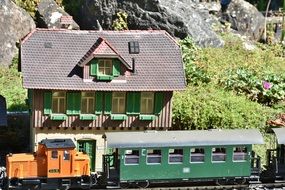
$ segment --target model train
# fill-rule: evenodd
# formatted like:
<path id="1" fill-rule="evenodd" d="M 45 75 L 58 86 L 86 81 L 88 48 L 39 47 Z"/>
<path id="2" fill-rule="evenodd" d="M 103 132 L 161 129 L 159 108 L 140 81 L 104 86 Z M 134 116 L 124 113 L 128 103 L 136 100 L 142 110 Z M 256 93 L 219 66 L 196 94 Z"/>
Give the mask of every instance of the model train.
<path id="1" fill-rule="evenodd" d="M 9 154 L 6 158 L 6 173 L 0 174 L 0 185 L 4 189 L 47 189 L 90 188 L 97 186 L 109 186 L 126 187 L 130 185 L 135 185 L 141 187 L 146 187 L 151 183 L 156 183 L 202 181 L 214 181 L 218 183 L 243 183 L 250 181 L 285 179 L 285 129 L 273 129 L 277 138 L 277 148 L 268 150 L 268 161 L 265 172 L 261 171 L 260 158 L 252 150 L 252 144 L 263 144 L 263 139 L 261 133 L 256 129 L 236 130 L 180 131 L 112 132 L 107 132 L 104 137 L 106 138 L 106 148 L 111 149 L 113 154 L 103 155 L 103 171 L 95 173 L 90 172 L 89 158 L 86 154 L 76 151 L 75 145 L 71 139 L 47 139 L 40 142 L 36 153 L 32 154 Z"/>

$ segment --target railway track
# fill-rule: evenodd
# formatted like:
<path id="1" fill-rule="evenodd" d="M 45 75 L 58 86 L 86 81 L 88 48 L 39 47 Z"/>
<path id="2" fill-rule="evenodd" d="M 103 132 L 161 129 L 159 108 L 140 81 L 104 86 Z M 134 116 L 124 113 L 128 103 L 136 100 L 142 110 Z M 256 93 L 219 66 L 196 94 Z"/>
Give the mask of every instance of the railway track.
<path id="1" fill-rule="evenodd" d="M 254 184 L 236 185 L 218 185 L 220 186 L 214 185 L 209 185 L 205 186 L 201 185 L 195 186 L 181 186 L 161 187 L 149 187 L 144 189 L 151 190 L 284 190 L 285 188 L 285 182 L 276 182 L 274 183 L 258 183 Z M 124 189 L 127 190 L 136 190 L 139 188 L 127 188 L 129 189 Z"/>

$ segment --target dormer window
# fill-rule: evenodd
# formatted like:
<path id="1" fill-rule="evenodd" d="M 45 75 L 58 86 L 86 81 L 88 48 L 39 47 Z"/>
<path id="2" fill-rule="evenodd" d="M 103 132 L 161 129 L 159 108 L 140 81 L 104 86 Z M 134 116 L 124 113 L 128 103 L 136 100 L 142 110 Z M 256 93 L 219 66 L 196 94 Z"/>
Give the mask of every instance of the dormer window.
<path id="1" fill-rule="evenodd" d="M 112 69 L 113 65 L 112 64 L 112 60 L 110 59 L 102 59 L 100 60 L 99 61 L 99 65 L 98 63 L 99 69 L 99 74 L 106 75 L 112 75 Z"/>
<path id="2" fill-rule="evenodd" d="M 90 75 L 96 77 L 97 80 L 111 80 L 115 77 L 120 75 L 120 71 L 121 63 L 118 59 L 104 59 L 99 58 L 99 59 L 96 58 L 92 60 L 90 64 Z"/>

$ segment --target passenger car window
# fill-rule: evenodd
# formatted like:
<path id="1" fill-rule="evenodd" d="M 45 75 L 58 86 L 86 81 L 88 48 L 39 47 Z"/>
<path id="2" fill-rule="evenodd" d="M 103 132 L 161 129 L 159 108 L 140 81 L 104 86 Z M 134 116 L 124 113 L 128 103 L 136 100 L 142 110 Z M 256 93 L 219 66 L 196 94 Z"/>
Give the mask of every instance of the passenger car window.
<path id="1" fill-rule="evenodd" d="M 139 150 L 125 150 L 125 165 L 138 165 L 139 163 Z"/>
<path id="2" fill-rule="evenodd" d="M 222 147 L 220 148 L 212 148 L 212 161 L 215 162 L 225 162 L 226 160 L 226 149 Z"/>
<path id="3" fill-rule="evenodd" d="M 183 162 L 183 149 L 169 149 L 169 163 L 178 163 L 178 164 Z"/>
<path id="4" fill-rule="evenodd" d="M 205 157 L 204 148 L 191 148 L 190 155 L 190 162 L 193 163 L 200 163 L 204 162 Z"/>
<path id="5" fill-rule="evenodd" d="M 244 146 L 240 146 L 238 147 L 234 147 L 233 150 L 233 161 L 246 161 L 247 157 L 247 148 Z"/>
<path id="6" fill-rule="evenodd" d="M 147 152 L 147 163 L 150 164 L 160 164 L 161 162 L 161 150 L 155 149 L 148 149 Z"/>

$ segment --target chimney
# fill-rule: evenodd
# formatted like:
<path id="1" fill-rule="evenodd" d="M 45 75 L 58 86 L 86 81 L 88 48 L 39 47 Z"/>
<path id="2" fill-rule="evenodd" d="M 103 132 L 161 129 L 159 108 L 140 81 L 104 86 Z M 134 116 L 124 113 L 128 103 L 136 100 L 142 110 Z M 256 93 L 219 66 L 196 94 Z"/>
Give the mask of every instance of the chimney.
<path id="1" fill-rule="evenodd" d="M 73 17 L 71 16 L 61 16 L 60 20 L 61 28 L 69 28 L 73 22 Z"/>
<path id="2" fill-rule="evenodd" d="M 135 58 L 132 58 L 132 73 L 135 74 L 136 74 L 135 65 Z"/>

